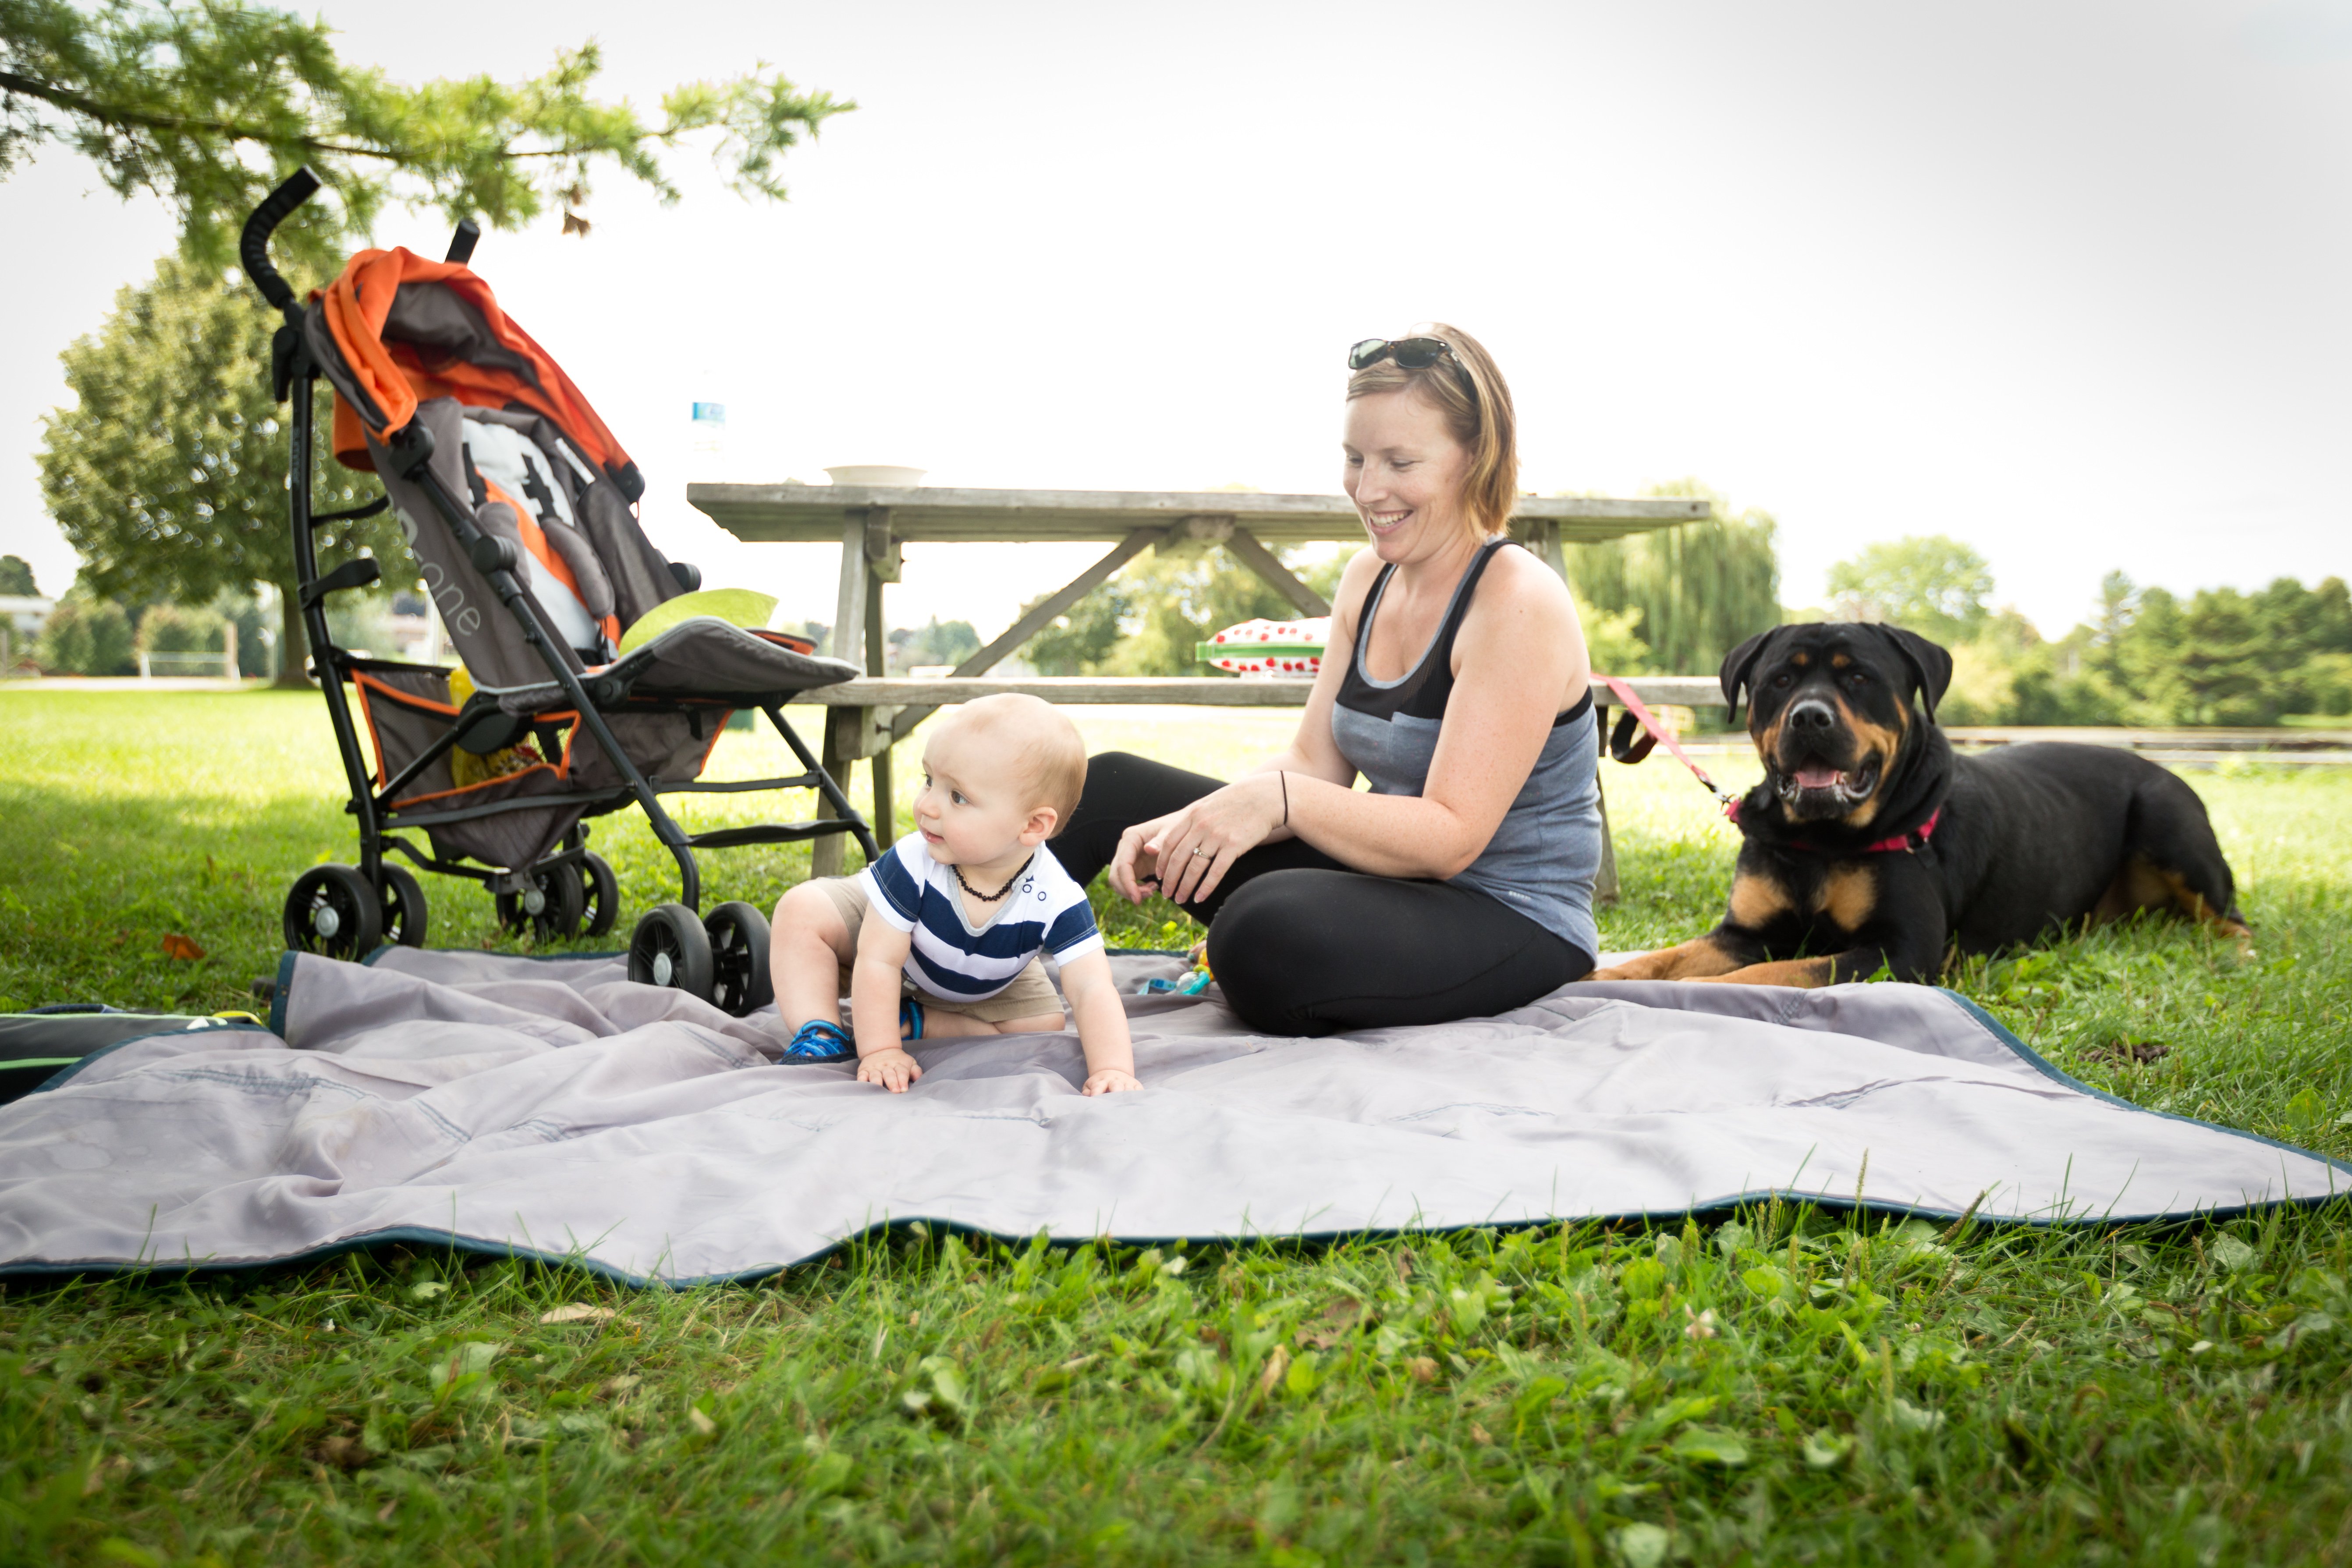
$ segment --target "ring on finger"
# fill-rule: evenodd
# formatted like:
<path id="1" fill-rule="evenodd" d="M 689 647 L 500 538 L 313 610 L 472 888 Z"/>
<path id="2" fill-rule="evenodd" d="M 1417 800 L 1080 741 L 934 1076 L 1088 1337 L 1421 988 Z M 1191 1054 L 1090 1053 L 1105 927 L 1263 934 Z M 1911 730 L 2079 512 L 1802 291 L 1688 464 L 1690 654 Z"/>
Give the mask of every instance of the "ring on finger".
<path id="1" fill-rule="evenodd" d="M 1217 853 L 1216 849 L 1210 847 L 1196 846 L 1192 850 L 1192 856 L 1197 857 L 1204 856 L 1213 858 Z"/>

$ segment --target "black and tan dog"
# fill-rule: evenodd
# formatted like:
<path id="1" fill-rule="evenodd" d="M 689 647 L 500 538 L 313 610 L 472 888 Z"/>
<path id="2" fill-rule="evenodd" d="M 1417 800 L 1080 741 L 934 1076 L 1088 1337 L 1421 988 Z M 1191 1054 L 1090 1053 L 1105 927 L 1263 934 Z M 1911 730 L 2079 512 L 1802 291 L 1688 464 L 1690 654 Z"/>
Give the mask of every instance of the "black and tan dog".
<path id="1" fill-rule="evenodd" d="M 2176 775 L 2126 750 L 2063 743 L 2011 744 L 1979 757 L 1956 756 L 1933 717 L 1953 669 L 1946 650 L 1914 633 L 1874 624 L 1789 625 L 1744 642 L 1722 665 L 1721 686 L 1734 711 L 1750 692 L 1749 732 L 1766 769 L 1765 780 L 1737 805 L 1734 818 L 1743 836 L 1727 916 L 1706 936 L 1591 974 L 1589 979 L 1680 979 L 1811 986 L 1869 978 L 1883 969 L 1904 981 L 1934 981 L 1955 954 L 1982 954 L 2140 910 L 2173 910 L 2243 939 L 2231 876 L 2200 797 Z"/>

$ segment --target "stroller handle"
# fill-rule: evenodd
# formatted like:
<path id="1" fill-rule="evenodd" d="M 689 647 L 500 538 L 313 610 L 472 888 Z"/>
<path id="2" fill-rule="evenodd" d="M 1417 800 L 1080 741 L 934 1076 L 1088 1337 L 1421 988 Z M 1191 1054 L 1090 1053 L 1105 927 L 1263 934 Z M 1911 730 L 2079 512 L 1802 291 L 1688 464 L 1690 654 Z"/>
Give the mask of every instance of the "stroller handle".
<path id="1" fill-rule="evenodd" d="M 295 292 L 272 265 L 268 253 L 268 240 L 276 228 L 319 189 L 321 182 L 308 167 L 301 167 L 268 194 L 244 223 L 238 252 L 245 271 L 270 305 L 287 314 L 290 321 L 298 313 L 294 305 Z"/>

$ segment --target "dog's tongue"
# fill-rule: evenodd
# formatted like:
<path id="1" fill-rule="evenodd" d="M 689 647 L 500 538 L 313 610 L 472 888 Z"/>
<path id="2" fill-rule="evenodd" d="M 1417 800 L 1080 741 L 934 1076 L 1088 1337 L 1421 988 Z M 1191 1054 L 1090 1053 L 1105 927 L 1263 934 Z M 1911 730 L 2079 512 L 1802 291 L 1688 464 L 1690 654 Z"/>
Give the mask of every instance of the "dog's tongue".
<path id="1" fill-rule="evenodd" d="M 1838 771 L 1819 763 L 1808 763 L 1797 769 L 1793 775 L 1799 786 L 1808 789 L 1832 788 L 1842 780 L 1843 774 Z"/>

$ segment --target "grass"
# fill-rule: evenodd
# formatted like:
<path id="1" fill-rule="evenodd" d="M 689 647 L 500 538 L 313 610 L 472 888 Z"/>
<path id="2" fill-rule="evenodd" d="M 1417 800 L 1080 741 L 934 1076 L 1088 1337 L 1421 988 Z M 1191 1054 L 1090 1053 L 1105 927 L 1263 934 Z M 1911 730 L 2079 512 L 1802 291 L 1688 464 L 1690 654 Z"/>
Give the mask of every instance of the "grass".
<path id="1" fill-rule="evenodd" d="M 1870 1220 L 1768 1205 L 1727 1222 L 1370 1239 L 1325 1247 L 1051 1248 L 899 1232 L 760 1286 L 630 1294 L 573 1270 L 399 1248 L 223 1278 L 123 1279 L 0 1286 L 0 1561 L 84 1563 L 532 1562 L 1499 1562 L 2294 1563 L 2352 1561 L 2352 1269 L 2342 1208 L 2217 1226 L 2050 1232 Z M 211 1010 L 274 965 L 278 900 L 301 867 L 351 853 L 316 698 L 10 693 L 0 707 L 0 1008 L 70 999 Z M 2352 1155 L 2347 903 L 2352 900 L 2352 780 L 2255 770 L 2200 775 L 2259 934 L 2250 958 L 2169 923 L 2128 927 L 1970 969 L 1957 984 L 2071 1073 L 2134 1100 Z M 1731 840 L 1689 781 L 1656 760 L 1608 776 L 1628 897 L 1602 921 L 1614 949 L 1682 938 L 1710 922 L 1727 880 Z M 1089 739 L 1229 771 L 1281 733 L 1279 715 L 1083 714 Z M 428 877 L 436 944 L 506 944 L 478 889 Z M 664 893 L 667 866 L 632 821 L 598 828 L 632 910 Z M 718 892 L 764 901 L 806 868 L 795 854 L 750 851 L 717 861 Z M 758 738 L 729 733 L 717 765 L 746 773 L 764 761 Z M 1183 935 L 1147 910 L 1121 928 L 1146 946 Z M 165 934 L 189 936 L 207 957 L 166 957 Z M 751 805 L 705 798 L 710 824 Z"/>

